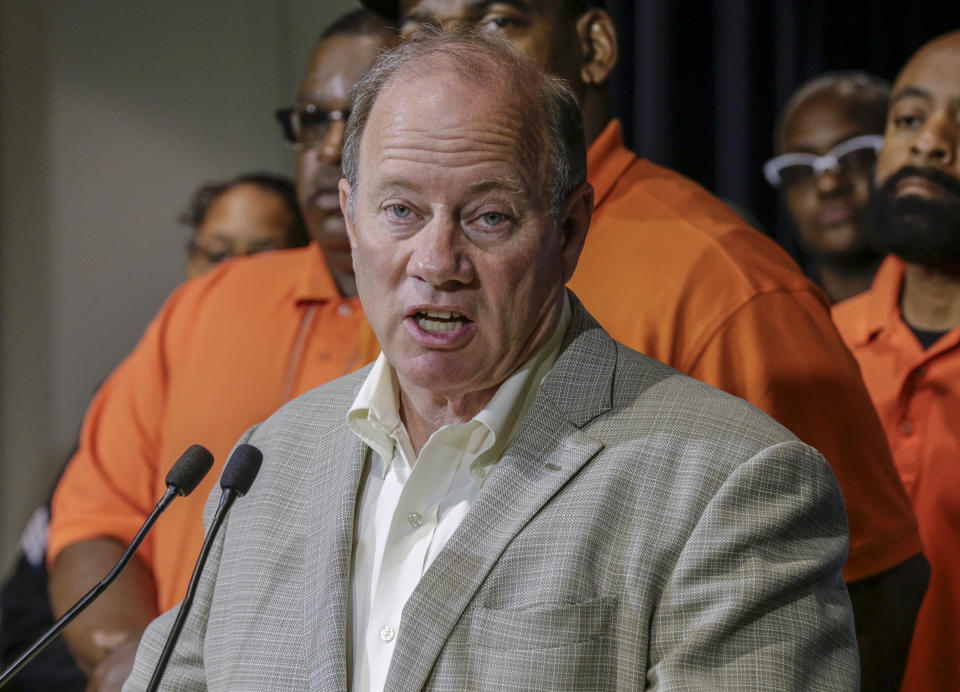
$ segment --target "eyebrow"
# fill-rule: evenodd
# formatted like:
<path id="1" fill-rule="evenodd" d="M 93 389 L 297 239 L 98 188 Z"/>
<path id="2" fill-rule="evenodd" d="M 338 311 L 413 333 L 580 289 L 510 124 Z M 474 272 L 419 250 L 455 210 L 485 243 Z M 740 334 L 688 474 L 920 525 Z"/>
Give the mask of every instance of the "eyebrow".
<path id="1" fill-rule="evenodd" d="M 527 190 L 526 186 L 519 181 L 511 178 L 493 178 L 491 179 L 483 180 L 468 186 L 468 191 L 473 194 L 496 190 L 504 190 L 514 193 L 525 193 Z"/>
<path id="2" fill-rule="evenodd" d="M 510 6 L 519 11 L 529 13 L 531 10 L 530 4 L 525 0 L 479 0 L 479 1 L 468 4 L 465 9 L 470 12 L 478 14 L 489 9 L 493 5 L 501 4 Z M 435 18 L 435 14 L 428 11 L 415 11 L 402 16 L 400 20 L 400 24 L 415 23 L 421 24 L 428 23 Z"/>
<path id="3" fill-rule="evenodd" d="M 927 100 L 931 100 L 931 94 L 926 90 L 912 86 L 907 86 L 893 94 L 890 100 L 890 104 L 891 106 L 901 100 L 908 98 L 921 98 Z"/>

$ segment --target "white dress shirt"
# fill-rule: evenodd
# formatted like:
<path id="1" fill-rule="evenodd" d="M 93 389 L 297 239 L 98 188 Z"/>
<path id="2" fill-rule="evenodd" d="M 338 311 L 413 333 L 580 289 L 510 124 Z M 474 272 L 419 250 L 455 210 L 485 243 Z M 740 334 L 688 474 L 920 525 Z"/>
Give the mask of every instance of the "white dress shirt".
<path id="1" fill-rule="evenodd" d="M 352 620 L 352 643 L 353 689 L 359 692 L 383 690 L 405 604 L 421 578 L 473 505 L 486 479 L 516 433 L 542 381 L 557 359 L 570 318 L 569 300 L 565 297 L 562 318 L 550 340 L 499 387 L 489 404 L 468 422 L 442 427 L 432 434 L 416 457 L 399 412 L 399 391 L 395 371 L 381 353 L 348 412 L 348 421 L 354 433 L 371 448 L 357 512 L 353 565 Z"/>

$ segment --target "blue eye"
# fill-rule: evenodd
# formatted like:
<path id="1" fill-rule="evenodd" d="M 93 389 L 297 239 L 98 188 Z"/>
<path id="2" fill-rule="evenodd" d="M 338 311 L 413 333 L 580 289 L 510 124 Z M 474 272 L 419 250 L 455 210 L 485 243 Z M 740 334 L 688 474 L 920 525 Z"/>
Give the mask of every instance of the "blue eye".
<path id="1" fill-rule="evenodd" d="M 394 218 L 403 219 L 408 218 L 412 212 L 410 208 L 404 205 L 398 204 L 393 204 L 388 207 L 388 210 Z"/>
<path id="2" fill-rule="evenodd" d="M 499 212 L 487 212 L 481 217 L 485 223 L 489 226 L 496 226 L 500 224 L 506 220 L 506 216 Z"/>

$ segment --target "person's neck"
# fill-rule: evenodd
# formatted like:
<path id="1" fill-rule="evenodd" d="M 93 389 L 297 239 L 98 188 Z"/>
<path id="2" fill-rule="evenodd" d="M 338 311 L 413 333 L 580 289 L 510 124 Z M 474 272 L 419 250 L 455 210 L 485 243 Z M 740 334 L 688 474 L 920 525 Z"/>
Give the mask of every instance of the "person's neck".
<path id="1" fill-rule="evenodd" d="M 836 303 L 863 292 L 869 289 L 878 266 L 878 262 L 872 262 L 868 264 L 844 265 L 821 263 L 816 266 L 816 271 L 821 285 L 832 303 Z"/>
<path id="2" fill-rule="evenodd" d="M 487 405 L 497 391 L 497 387 L 485 391 L 449 396 L 417 387 L 400 385 L 399 398 L 400 416 L 406 428 L 412 447 L 417 455 L 434 432 L 447 425 L 453 425 L 469 421 Z M 415 460 L 410 460 L 411 466 Z"/>
<path id="3" fill-rule="evenodd" d="M 358 293 L 355 275 L 351 273 L 334 272 L 331 268 L 331 272 L 340 295 L 345 298 L 350 298 L 357 297 Z"/>
<path id="4" fill-rule="evenodd" d="M 588 148 L 612 120 L 606 88 L 588 88 L 582 98 L 582 110 L 586 142 Z"/>
<path id="5" fill-rule="evenodd" d="M 905 270 L 903 288 L 900 301 L 901 311 L 904 321 L 915 329 L 933 332 L 945 332 L 960 324 L 960 278 L 933 271 L 918 264 L 907 263 Z"/>

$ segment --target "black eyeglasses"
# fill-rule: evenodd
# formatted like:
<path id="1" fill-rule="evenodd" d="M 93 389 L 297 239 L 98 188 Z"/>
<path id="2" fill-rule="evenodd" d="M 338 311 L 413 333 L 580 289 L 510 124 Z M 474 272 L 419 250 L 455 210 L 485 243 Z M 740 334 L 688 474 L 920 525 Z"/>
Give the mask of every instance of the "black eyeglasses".
<path id="1" fill-rule="evenodd" d="M 877 155 L 883 144 L 883 135 L 863 135 L 851 138 L 839 143 L 825 155 L 821 156 L 804 152 L 787 153 L 776 157 L 766 162 L 763 168 L 765 177 L 773 187 L 787 187 L 810 183 L 827 170 L 842 174 L 854 171 L 869 172 L 875 164 Z"/>
<path id="2" fill-rule="evenodd" d="M 350 114 L 350 109 L 338 110 L 324 110 L 312 103 L 307 103 L 296 106 L 279 109 L 274 114 L 282 127 L 285 140 L 297 149 L 315 146 L 324 140 L 329 132 L 333 123 L 337 121 L 342 121 L 346 122 Z"/>

